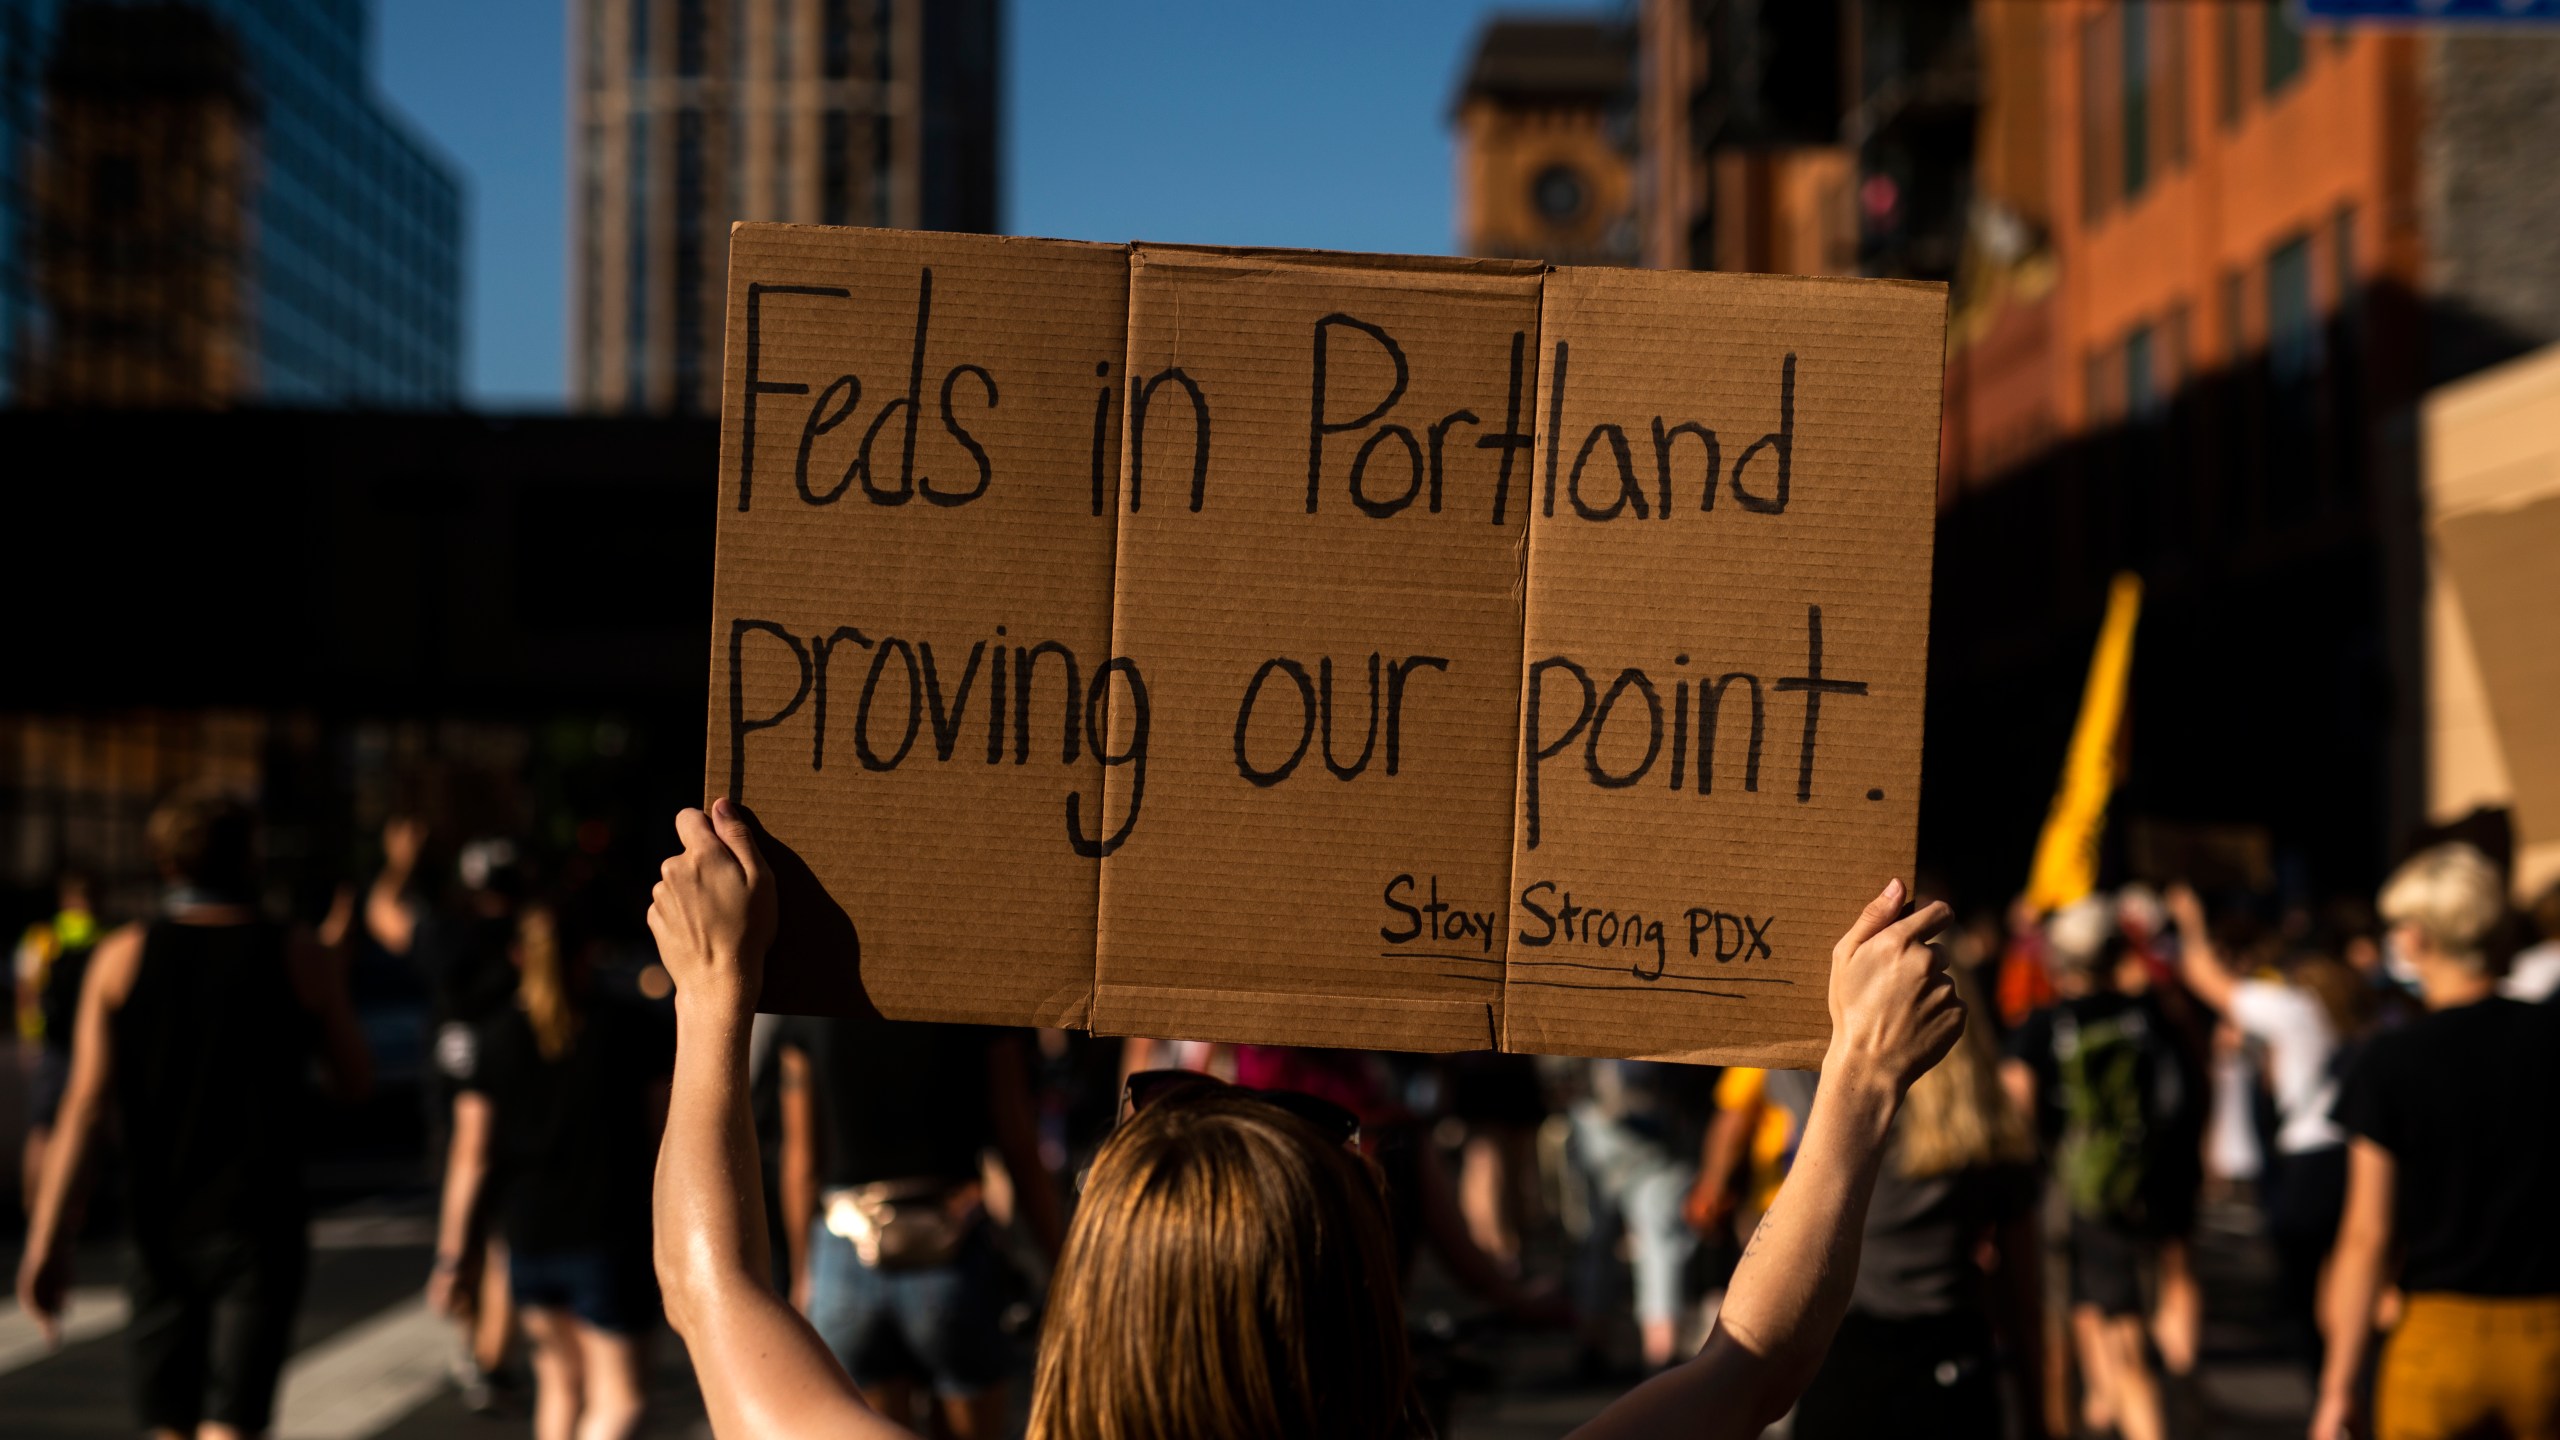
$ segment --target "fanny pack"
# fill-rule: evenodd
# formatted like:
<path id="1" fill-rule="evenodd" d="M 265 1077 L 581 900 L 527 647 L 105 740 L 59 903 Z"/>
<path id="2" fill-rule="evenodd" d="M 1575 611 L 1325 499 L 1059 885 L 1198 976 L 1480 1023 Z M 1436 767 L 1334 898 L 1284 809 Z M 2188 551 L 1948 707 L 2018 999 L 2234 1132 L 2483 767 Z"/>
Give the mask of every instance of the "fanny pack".
<path id="1" fill-rule="evenodd" d="M 982 1210 L 982 1193 L 979 1183 L 932 1179 L 909 1179 L 876 1182 L 830 1193 L 826 1198 L 825 1224 L 828 1231 L 851 1242 L 859 1259 L 868 1268 L 890 1270 L 931 1268 L 951 1263 L 974 1231 Z"/>

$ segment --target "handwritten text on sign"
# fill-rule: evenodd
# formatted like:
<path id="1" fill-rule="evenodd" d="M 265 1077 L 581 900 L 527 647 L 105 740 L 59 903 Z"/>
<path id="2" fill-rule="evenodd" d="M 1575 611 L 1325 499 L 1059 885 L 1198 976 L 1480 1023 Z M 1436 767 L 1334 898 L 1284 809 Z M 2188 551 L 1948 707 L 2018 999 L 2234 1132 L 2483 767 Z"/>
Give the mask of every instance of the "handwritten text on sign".
<path id="1" fill-rule="evenodd" d="M 815 1009 L 855 986 L 889 1014 L 1309 1043 L 1788 1056 L 1819 1046 L 1828 940 L 1884 875 L 1907 867 L 1916 788 L 1941 299 L 1920 287 L 749 226 L 734 235 L 709 788 L 744 797 L 860 930 L 859 955 L 785 954 L 769 1002 Z M 1443 893 L 1510 897 L 1498 910 L 1441 903 Z"/>

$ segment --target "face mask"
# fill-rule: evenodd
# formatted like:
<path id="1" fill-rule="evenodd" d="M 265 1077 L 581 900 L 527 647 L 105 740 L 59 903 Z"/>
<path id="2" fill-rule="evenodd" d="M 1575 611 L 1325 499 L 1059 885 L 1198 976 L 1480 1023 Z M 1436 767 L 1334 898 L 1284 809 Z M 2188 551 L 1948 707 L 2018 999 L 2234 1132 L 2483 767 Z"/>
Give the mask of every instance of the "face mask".
<path id="1" fill-rule="evenodd" d="M 2420 977 L 2416 963 L 2410 955 L 2398 932 L 2394 930 L 2386 933 L 2383 939 L 2383 972 L 2392 983 L 2407 991 L 2414 993 L 2420 990 Z"/>

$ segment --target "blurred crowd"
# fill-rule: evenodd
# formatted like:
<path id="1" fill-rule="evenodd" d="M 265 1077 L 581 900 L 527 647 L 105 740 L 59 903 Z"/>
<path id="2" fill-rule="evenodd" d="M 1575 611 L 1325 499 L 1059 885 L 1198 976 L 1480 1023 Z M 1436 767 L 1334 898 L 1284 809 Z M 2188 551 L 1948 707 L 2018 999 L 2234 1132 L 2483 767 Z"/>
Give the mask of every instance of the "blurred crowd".
<path id="1" fill-rule="evenodd" d="M 1975 912 L 1942 941 L 1974 1023 L 1901 1110 L 1869 1212 L 1850 1315 L 1788 1424 L 1794 1436 L 2197 1436 L 2208 1422 L 2196 1374 L 2210 1295 L 2195 1260 L 2204 1208 L 2247 1214 L 2274 1258 L 2279 1338 L 2319 1398 L 2311 1434 L 2337 1440 L 2378 1412 L 2383 1436 L 2560 1435 L 2560 1004 L 2560 886 L 2519 914 L 2499 865 L 2456 842 L 2413 854 L 2376 894 L 2318 906 L 2136 883 L 2059 908 Z M 18 942 L 15 1010 L 31 1110 L 21 1168 L 29 1228 L 18 1293 L 37 1314 L 58 1311 L 78 1239 L 105 1215 L 131 1243 L 133 1391 L 144 1427 L 170 1435 L 264 1431 L 309 1260 L 304 1162 L 327 1103 L 363 1097 L 393 1040 L 353 1002 L 358 957 L 410 966 L 421 987 L 415 1104 L 437 1227 L 427 1300 L 454 1323 L 454 1378 L 473 1409 L 528 1417 L 543 1440 L 630 1436 L 643 1422 L 649 1349 L 663 1322 L 651 1251 L 650 1179 L 675 1051 L 671 992 L 624 888 L 570 864 L 546 875 L 512 836 L 443 837 L 404 817 L 383 828 L 380 868 L 295 922 L 262 902 L 254 812 L 229 794 L 193 788 L 163 804 L 149 830 L 166 891 L 147 915 L 99 916 L 86 878 L 63 876 L 58 910 Z M 1659 1062 L 1311 1050 L 895 1022 L 760 1016 L 750 1050 L 774 1275 L 866 1397 L 924 1433 L 998 1436 L 1018 1426 L 1024 1365 L 1086 1163 L 1126 1114 L 1203 1075 L 1256 1092 L 1358 1145 L 1383 1181 L 1399 1273 L 1376 1281 L 1448 1297 L 1410 1309 L 1423 1400 L 1444 1433 L 1453 1397 L 1490 1381 L 1491 1337 L 1521 1327 L 1568 1335 L 1582 1375 L 1616 1382 L 1670 1366 L 1700 1345 L 1743 1246 L 1782 1193 L 1819 1075 Z"/>

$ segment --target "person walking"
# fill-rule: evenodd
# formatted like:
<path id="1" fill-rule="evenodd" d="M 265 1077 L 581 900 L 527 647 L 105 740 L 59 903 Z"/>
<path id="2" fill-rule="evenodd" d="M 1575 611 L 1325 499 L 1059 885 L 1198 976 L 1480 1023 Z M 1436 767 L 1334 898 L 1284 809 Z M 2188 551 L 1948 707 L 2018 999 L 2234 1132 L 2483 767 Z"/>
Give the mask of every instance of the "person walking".
<path id="1" fill-rule="evenodd" d="M 353 1014 L 339 957 L 265 919 L 256 905 L 252 812 L 215 789 L 190 787 L 159 807 L 148 821 L 148 842 L 169 887 L 159 920 L 120 929 L 98 944 L 82 988 L 70 1076 L 17 1278 L 20 1304 L 56 1344 L 72 1264 L 66 1208 L 101 1121 L 111 1109 L 121 1130 L 128 1182 L 131 1389 L 141 1422 L 154 1436 L 233 1440 L 266 1430 L 307 1271 L 308 1235 L 301 1167 L 313 1037 L 339 1099 L 357 1100 L 370 1087 L 370 1062 Z"/>
<path id="2" fill-rule="evenodd" d="M 519 979 L 509 961 L 527 878 L 514 842 L 501 837 L 478 838 L 462 846 L 454 863 L 460 901 L 448 906 L 417 892 L 430 834 L 424 822 L 412 816 L 393 816 L 381 832 L 385 863 L 367 892 L 362 914 L 367 931 L 384 951 L 411 960 L 428 986 L 430 1065 L 423 1097 L 430 1167 L 440 1166 L 451 1153 L 459 1098 L 474 1077 L 483 1028 L 513 1005 Z M 516 1329 L 505 1256 L 475 1219 L 458 1254 L 451 1316 L 458 1326 L 450 1369 L 467 1409 L 490 1414 L 500 1407 L 499 1391 L 510 1383 L 504 1363 Z"/>
<path id="3" fill-rule="evenodd" d="M 2392 874 L 2379 895 L 2388 948 L 2415 970 L 2427 1013 L 2373 1039 L 2346 1078 L 2335 1113 L 2349 1134 L 2348 1185 L 2324 1309 L 2327 1351 L 2311 1433 L 2314 1440 L 2354 1436 L 2357 1389 L 2392 1255 L 2405 1299 L 2375 1377 L 2372 1434 L 2382 1440 L 2444 1440 L 2480 1436 L 2549 1440 L 2560 1437 L 2560 1149 L 2551 1142 L 2560 1107 L 2560 1009 L 2501 997 L 2487 943 L 2505 918 L 2505 885 L 2497 868 L 2474 847 L 2454 842 L 2421 851 Z"/>
<path id="4" fill-rule="evenodd" d="M 2082 1421 L 2092 1431 L 2118 1430 L 2127 1440 L 2161 1440 L 2167 1426 L 2160 1374 L 2152 1366 L 2144 1321 L 2146 1287 L 2156 1294 L 2163 1317 L 2175 1320 L 2185 1240 L 2192 1228 L 2201 1176 L 2202 1080 L 2152 994 L 2143 960 L 2129 948 L 2106 901 L 2092 897 L 2057 912 L 2048 925 L 2048 951 L 2058 1002 L 2026 1019 L 2011 1036 L 2001 1075 L 2019 1109 L 2037 1119 L 2068 1214 L 2071 1327 L 2083 1379 Z"/>
<path id="5" fill-rule="evenodd" d="M 998 1435 L 1006 1421 L 1003 1260 L 986 1213 L 981 1156 L 993 1149 L 1003 1160 L 1017 1208 L 1045 1257 L 1055 1261 L 1065 1233 L 1054 1181 L 1040 1161 L 1027 1046 L 1019 1034 L 990 1028 L 892 1021 L 874 1016 L 790 1021 L 780 1035 L 783 1222 L 795 1298 L 837 1361 L 878 1411 L 905 1418 L 922 1390 L 932 1396 L 932 1433 L 970 1440 Z"/>
<path id="6" fill-rule="evenodd" d="M 1369 1172 L 1344 1139 L 1273 1101 L 1236 1091 L 1175 1097 L 1137 1112 L 1103 1146 L 1087 1176 L 1043 1333 L 1028 1430 L 1036 1440 L 1103 1435 L 1382 1439 L 1421 1432 L 1388 1229 Z M 672 1320 L 695 1356 L 715 1434 L 897 1440 L 912 1433 L 872 1411 L 814 1331 L 761 1282 L 768 1268 L 746 1081 L 746 1048 L 766 951 L 779 924 L 774 882 L 746 812 L 725 799 L 676 819 L 683 851 L 665 863 L 648 918 L 676 987 L 679 1043 L 669 1122 L 657 1172 L 657 1260 Z M 1583 1440 L 1747 1440 L 1785 1413 L 1814 1371 L 1848 1302 L 1868 1195 L 1902 1094 L 1957 1041 L 1966 1014 L 1928 940 L 1950 921 L 1943 904 L 1910 912 L 1900 882 L 1887 883 L 1834 946 L 1825 1077 L 1784 1201 L 1763 1222 L 1737 1268 L 1716 1330 L 1696 1357 L 1626 1394 L 1577 1433 Z"/>
<path id="7" fill-rule="evenodd" d="M 1889 1434 L 1907 1440 L 1974 1440 L 2001 1434 L 2005 1379 L 2025 1416 L 2040 1415 L 2042 1311 L 2035 1209 L 2038 1184 L 2034 1132 L 1999 1084 L 1999 1049 L 1985 1027 L 1971 1028 L 1943 1060 L 1913 1085 L 1892 1130 L 1866 1217 L 1862 1252 L 1850 1307 L 1825 1361 L 1796 1408 L 1791 1440 L 1858 1440 Z M 1952 971 L 1970 1014 L 1980 1006 L 1969 978 Z M 1987 1252 L 1996 1258 L 1988 1271 L 1977 1257 Z"/>
<path id="8" fill-rule="evenodd" d="M 663 1021 L 630 1003 L 600 1002 L 590 991 L 586 948 L 547 904 L 521 911 L 510 952 L 519 978 L 515 1004 L 479 1027 L 474 1070 L 457 1095 L 428 1301 L 430 1309 L 451 1314 L 464 1300 L 463 1264 L 485 1192 L 505 1247 L 508 1285 L 533 1351 L 536 1440 L 621 1440 L 635 1433 L 644 1415 L 646 1341 L 662 1317 L 649 1251 L 650 1214 L 644 1181 L 654 1161 L 673 1052 Z"/>
<path id="9" fill-rule="evenodd" d="M 2287 1338 L 2317 1378 L 2320 1368 L 2316 1303 L 2320 1274 L 2343 1211 L 2347 1174 L 2346 1133 L 2332 1117 L 2346 1048 L 2361 1039 L 2371 1011 L 2369 986 L 2342 962 L 2320 956 L 2299 956 L 2285 979 L 2243 978 L 2224 960 L 2194 889 L 2179 884 L 2165 896 L 2179 939 L 2179 970 L 2190 991 L 2261 1048 L 2277 1118 L 2264 1194 L 2269 1236 L 2279 1263 L 2278 1303 Z"/>

